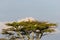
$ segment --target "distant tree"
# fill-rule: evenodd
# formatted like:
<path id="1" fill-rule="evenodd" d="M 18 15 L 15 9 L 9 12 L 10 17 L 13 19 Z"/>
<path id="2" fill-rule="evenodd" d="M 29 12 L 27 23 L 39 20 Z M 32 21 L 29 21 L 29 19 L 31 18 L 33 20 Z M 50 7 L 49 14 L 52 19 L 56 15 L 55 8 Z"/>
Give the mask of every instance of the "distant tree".
<path id="1" fill-rule="evenodd" d="M 35 39 L 34 38 L 34 32 L 36 34 L 36 38 L 38 39 L 35 40 L 40 40 L 42 36 L 47 35 L 47 33 L 50 33 L 55 31 L 55 29 L 52 29 L 57 26 L 56 24 L 52 23 L 45 22 L 35 21 L 27 21 L 25 22 L 23 21 L 19 23 L 20 25 L 21 27 L 22 25 L 21 32 L 22 30 L 25 34 L 26 32 L 26 35 L 28 35 L 32 33 L 33 35 L 31 36 L 33 36 L 31 40 Z M 29 35 L 28 38 L 30 38 Z"/>
<path id="2" fill-rule="evenodd" d="M 18 38 L 22 40 L 25 40 L 24 38 L 28 37 L 28 40 L 34 40 L 34 38 L 36 38 L 36 40 L 40 40 L 44 35 L 47 35 L 48 33 L 54 32 L 56 30 L 54 29 L 57 25 L 55 23 L 41 22 L 37 20 L 36 21 L 31 20 L 29 18 L 28 21 L 21 21 L 21 22 L 12 22 L 12 23 L 6 23 L 6 25 L 10 27 L 11 26 L 11 28 L 3 29 L 3 31 L 2 34 L 8 34 L 9 35 L 10 40 L 12 39 L 13 36 L 14 36 L 14 40 Z M 30 34 L 31 34 L 32 38 L 30 37 Z M 17 34 L 17 36 L 15 36 Z M 34 36 L 35 34 L 36 36 Z M 15 34 L 15 33 L 17 33 Z"/>

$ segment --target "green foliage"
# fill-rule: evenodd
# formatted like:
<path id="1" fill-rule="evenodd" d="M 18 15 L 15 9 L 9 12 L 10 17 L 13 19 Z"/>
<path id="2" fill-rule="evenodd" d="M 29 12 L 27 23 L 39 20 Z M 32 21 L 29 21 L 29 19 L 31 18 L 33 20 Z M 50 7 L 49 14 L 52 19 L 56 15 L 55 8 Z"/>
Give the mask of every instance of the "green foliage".
<path id="1" fill-rule="evenodd" d="M 8 31 L 12 31 L 16 32 L 16 33 L 18 36 L 19 37 L 22 35 L 31 35 L 29 34 L 33 32 L 38 34 L 37 37 L 40 33 L 40 36 L 41 34 L 40 39 L 44 34 L 45 33 L 49 32 L 50 33 L 55 31 L 55 29 L 53 29 L 55 25 L 55 27 L 58 26 L 54 23 L 43 22 L 37 21 L 31 21 L 33 22 L 28 21 L 24 22 L 25 21 L 20 21 L 22 22 L 18 22 L 6 23 L 7 26 L 11 26 L 11 28 L 5 29 L 3 30 L 2 34 L 8 34 L 13 35 L 13 34 L 8 32 Z M 37 33 L 36 30 L 39 30 Z"/>

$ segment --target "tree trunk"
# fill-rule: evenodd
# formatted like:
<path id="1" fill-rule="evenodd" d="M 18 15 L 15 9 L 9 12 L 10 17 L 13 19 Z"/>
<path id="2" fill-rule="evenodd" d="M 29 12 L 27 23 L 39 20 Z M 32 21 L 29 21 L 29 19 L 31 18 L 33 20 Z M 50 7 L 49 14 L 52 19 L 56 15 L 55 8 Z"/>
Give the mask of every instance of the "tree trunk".
<path id="1" fill-rule="evenodd" d="M 30 40 L 34 40 L 34 32 L 32 32 L 30 36 Z"/>
<path id="2" fill-rule="evenodd" d="M 21 37 L 22 40 L 24 40 L 24 39 L 20 32 L 17 32 L 17 34 L 20 38 Z"/>
<path id="3" fill-rule="evenodd" d="M 40 40 L 40 38 L 35 39 L 38 40 Z"/>
<path id="4" fill-rule="evenodd" d="M 36 33 L 37 38 L 36 39 L 36 40 L 40 40 L 39 33 Z"/>

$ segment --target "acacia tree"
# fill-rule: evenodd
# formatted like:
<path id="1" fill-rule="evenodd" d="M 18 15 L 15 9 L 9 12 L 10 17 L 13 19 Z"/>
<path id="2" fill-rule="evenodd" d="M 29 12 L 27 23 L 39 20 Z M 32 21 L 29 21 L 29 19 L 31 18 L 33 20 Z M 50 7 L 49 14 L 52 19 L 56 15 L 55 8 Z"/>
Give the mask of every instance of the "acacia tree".
<path id="1" fill-rule="evenodd" d="M 34 32 L 36 35 L 37 40 L 40 40 L 42 36 L 47 35 L 47 33 L 50 33 L 55 31 L 56 30 L 52 28 L 55 28 L 53 27 L 57 25 L 53 23 L 42 22 L 38 21 L 29 21 L 25 22 L 23 21 L 19 23 L 21 27 L 22 26 L 24 27 L 20 29 L 23 31 L 28 35 L 32 33 L 33 33 L 33 36 L 31 40 L 35 39 L 34 38 Z M 28 37 L 29 39 L 29 36 Z"/>
<path id="2" fill-rule="evenodd" d="M 40 22 L 41 21 L 35 20 L 35 21 L 28 19 L 28 21 L 21 21 L 21 22 L 12 22 L 12 23 L 8 23 L 6 24 L 7 26 L 13 26 L 11 28 L 5 29 L 3 30 L 2 34 L 9 34 L 10 37 L 11 37 L 10 39 L 12 39 L 12 35 L 14 37 L 14 40 L 15 40 L 16 38 L 22 38 L 22 40 L 24 40 L 25 37 L 28 37 L 28 40 L 34 40 L 34 38 L 36 38 L 36 40 L 40 40 L 44 35 L 47 35 L 47 33 L 51 33 L 51 32 L 54 32 L 56 30 L 53 28 L 56 27 L 56 24 L 55 23 L 48 23 L 48 22 Z M 14 36 L 14 33 L 12 33 L 12 32 L 15 32 L 17 34 L 17 36 Z M 32 38 L 30 37 L 30 33 L 32 35 Z M 34 33 L 36 36 L 34 36 Z M 11 32 L 12 31 L 12 32 Z"/>

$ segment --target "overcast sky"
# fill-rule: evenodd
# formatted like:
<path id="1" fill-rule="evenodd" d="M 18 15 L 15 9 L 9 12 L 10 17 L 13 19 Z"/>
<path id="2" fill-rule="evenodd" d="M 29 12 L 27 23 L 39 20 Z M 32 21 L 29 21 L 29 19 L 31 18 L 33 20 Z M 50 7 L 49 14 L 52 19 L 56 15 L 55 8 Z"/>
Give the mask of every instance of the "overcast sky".
<path id="1" fill-rule="evenodd" d="M 23 18 L 27 17 L 31 17 L 35 18 L 39 20 L 44 20 L 53 21 L 59 23 L 60 23 L 60 0 L 0 0 L 0 22 L 11 21 L 17 20 Z M 51 40 L 59 40 L 59 38 L 55 39 L 51 37 L 53 39 L 48 39 Z M 55 35 L 57 38 L 58 36 L 57 34 L 57 36 Z M 60 29 L 60 28 L 59 27 L 59 29 Z M 59 36 L 60 38 L 60 35 Z M 46 38 L 46 40 L 47 40 L 47 39 Z"/>

